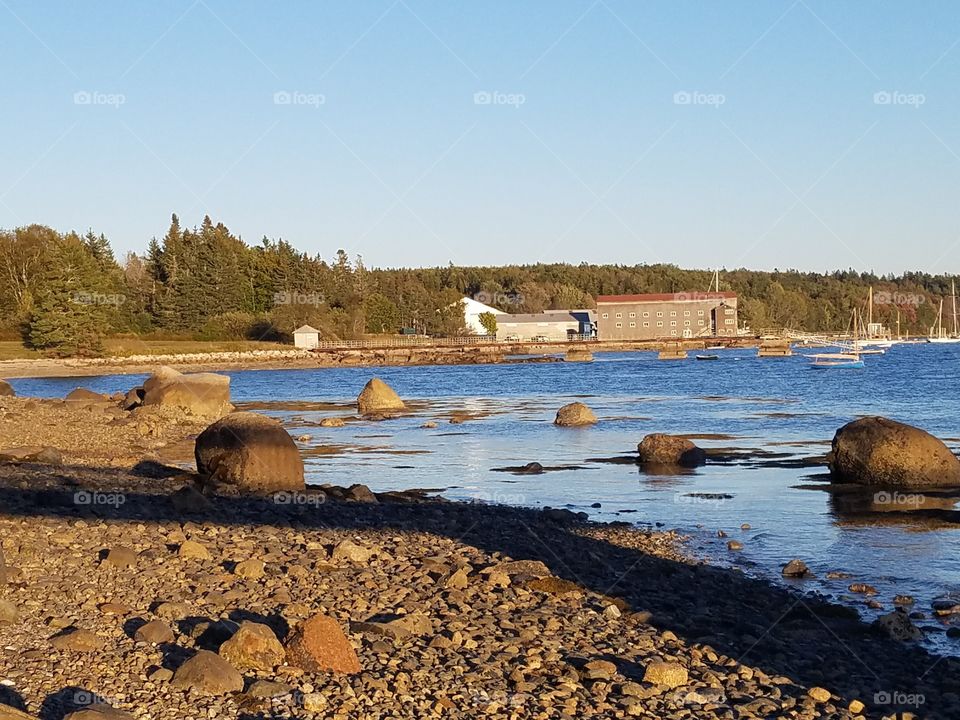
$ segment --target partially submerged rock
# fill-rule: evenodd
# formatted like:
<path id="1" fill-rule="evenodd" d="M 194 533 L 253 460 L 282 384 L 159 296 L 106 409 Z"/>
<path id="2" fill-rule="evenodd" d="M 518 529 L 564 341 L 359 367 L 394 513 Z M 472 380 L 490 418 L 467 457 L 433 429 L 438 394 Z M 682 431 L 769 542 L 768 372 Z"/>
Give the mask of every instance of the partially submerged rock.
<path id="1" fill-rule="evenodd" d="M 113 402 L 110 397 L 82 387 L 78 387 L 66 395 L 65 400 L 68 404 L 79 405 L 103 404 L 105 405 Z"/>
<path id="2" fill-rule="evenodd" d="M 797 559 L 793 559 L 786 564 L 782 569 L 782 576 L 788 578 L 808 578 L 813 577 L 813 574 L 802 560 Z"/>
<path id="3" fill-rule="evenodd" d="M 0 397 L 15 397 L 16 393 L 10 384 L 5 380 L 0 379 Z"/>
<path id="4" fill-rule="evenodd" d="M 301 491 L 305 486 L 303 462 L 295 442 L 278 421 L 255 413 L 242 412 L 231 414 L 212 424 L 196 438 L 195 455 L 198 472 L 216 482 L 233 485 L 243 492 L 256 492 Z"/>
<path id="5" fill-rule="evenodd" d="M 644 437 L 638 445 L 639 462 L 644 463 L 688 467 L 695 467 L 705 463 L 705 452 L 687 438 L 661 433 L 654 433 Z"/>
<path id="6" fill-rule="evenodd" d="M 373 378 L 365 386 L 357 398 L 357 407 L 360 414 L 366 416 L 375 415 L 382 415 L 405 410 L 406 406 L 397 393 L 388 385 L 378 378 Z"/>
<path id="7" fill-rule="evenodd" d="M 557 412 L 554 424 L 565 427 L 585 426 L 597 423 L 597 418 L 589 407 L 583 403 L 579 402 L 574 402 L 561 407 Z"/>
<path id="8" fill-rule="evenodd" d="M 906 612 L 899 608 L 889 613 L 881 616 L 873 623 L 873 629 L 877 632 L 898 641 L 914 641 L 922 638 L 922 632 L 915 626 Z"/>
<path id="9" fill-rule="evenodd" d="M 144 382 L 142 403 L 144 407 L 155 406 L 172 409 L 202 417 L 217 418 L 222 417 L 233 410 L 233 406 L 230 402 L 230 380 L 228 376 L 212 373 L 200 373 L 184 374 L 166 366 L 161 368 Z"/>
<path id="10" fill-rule="evenodd" d="M 941 440 L 921 429 L 881 417 L 865 417 L 847 424 L 837 431 L 832 443 L 832 451 L 828 457 L 831 475 L 835 481 L 878 486 L 914 488 L 960 485 L 960 461 Z"/>

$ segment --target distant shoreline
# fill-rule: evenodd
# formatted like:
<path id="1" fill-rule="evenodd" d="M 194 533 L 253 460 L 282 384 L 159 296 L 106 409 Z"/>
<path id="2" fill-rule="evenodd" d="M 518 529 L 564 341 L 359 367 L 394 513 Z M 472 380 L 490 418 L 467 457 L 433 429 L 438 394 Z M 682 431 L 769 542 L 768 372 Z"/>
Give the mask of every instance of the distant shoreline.
<path id="1" fill-rule="evenodd" d="M 292 349 L 170 354 L 143 356 L 85 359 L 16 359 L 0 361 L 0 378 L 11 379 L 57 377 L 95 377 L 109 375 L 127 375 L 151 373 L 160 365 L 171 365 L 184 372 L 298 369 L 352 367 L 494 364 L 511 364 L 521 362 L 543 362 L 569 351 L 608 352 L 657 351 L 666 345 L 660 341 L 575 343 L 560 343 L 529 346 L 521 357 L 518 346 L 446 347 L 441 345 L 429 346 L 352 349 L 330 349 L 312 352 Z M 739 338 L 726 344 L 731 348 L 755 347 L 760 342 L 754 338 Z M 684 341 L 683 348 L 689 351 L 700 350 L 711 344 L 712 339 Z"/>

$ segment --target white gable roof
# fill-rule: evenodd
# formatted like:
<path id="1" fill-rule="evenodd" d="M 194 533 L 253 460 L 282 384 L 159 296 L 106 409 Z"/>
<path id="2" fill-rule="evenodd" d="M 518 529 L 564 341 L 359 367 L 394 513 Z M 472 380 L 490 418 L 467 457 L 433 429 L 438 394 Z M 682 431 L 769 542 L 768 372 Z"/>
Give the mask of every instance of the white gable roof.
<path id="1" fill-rule="evenodd" d="M 294 331 L 294 334 L 301 334 L 314 333 L 319 334 L 319 330 L 316 329 L 308 325 L 304 325 Z"/>

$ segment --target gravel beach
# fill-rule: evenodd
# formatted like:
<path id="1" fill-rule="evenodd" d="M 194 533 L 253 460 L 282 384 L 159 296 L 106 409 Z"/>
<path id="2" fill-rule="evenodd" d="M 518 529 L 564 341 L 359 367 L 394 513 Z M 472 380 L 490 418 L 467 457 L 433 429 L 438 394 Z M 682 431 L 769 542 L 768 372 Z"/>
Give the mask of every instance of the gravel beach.
<path id="1" fill-rule="evenodd" d="M 5 447 L 51 437 L 62 447 L 62 463 L 0 462 L 0 537 L 6 564 L 0 595 L 0 718 L 65 718 L 286 718 L 496 717 L 501 718 L 785 718 L 912 717 L 960 717 L 960 663 L 877 633 L 851 610 L 691 559 L 676 534 L 585 522 L 566 510 L 538 510 L 446 502 L 418 492 L 373 494 L 364 488 L 326 487 L 262 497 L 206 492 L 196 476 L 166 465 L 204 424 L 120 416 L 79 404 L 4 397 L 0 417 Z M 38 424 L 59 419 L 64 435 L 43 435 Z"/>

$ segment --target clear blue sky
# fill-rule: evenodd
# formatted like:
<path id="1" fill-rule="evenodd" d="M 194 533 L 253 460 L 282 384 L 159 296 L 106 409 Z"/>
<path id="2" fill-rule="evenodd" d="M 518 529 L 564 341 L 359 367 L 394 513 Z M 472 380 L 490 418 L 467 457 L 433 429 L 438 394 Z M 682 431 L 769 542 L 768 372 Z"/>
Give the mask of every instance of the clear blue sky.
<path id="1" fill-rule="evenodd" d="M 216 0 L 174 0 L 161 3 L 0 1 L 3 106 L 0 116 L 0 227 L 39 222 L 66 229 L 103 231 L 119 251 L 142 250 L 151 237 L 162 235 L 174 210 L 188 226 L 210 214 L 253 243 L 266 234 L 329 257 L 341 246 L 376 266 L 534 262 L 667 262 L 702 267 L 960 271 L 960 5 L 950 0 L 925 2 L 590 0 L 462 2 L 431 0 L 272 3 Z"/>

